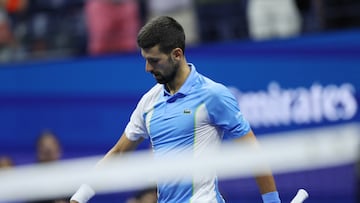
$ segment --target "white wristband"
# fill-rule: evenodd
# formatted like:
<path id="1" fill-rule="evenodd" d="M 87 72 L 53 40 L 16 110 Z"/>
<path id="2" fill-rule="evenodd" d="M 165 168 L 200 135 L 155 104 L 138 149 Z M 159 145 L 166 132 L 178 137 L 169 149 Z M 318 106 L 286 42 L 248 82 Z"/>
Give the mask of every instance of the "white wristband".
<path id="1" fill-rule="evenodd" d="M 78 190 L 76 192 L 71 198 L 70 200 L 72 200 L 76 201 L 80 203 L 85 203 L 89 201 L 95 194 L 95 192 L 90 186 L 86 184 L 82 184 Z"/>

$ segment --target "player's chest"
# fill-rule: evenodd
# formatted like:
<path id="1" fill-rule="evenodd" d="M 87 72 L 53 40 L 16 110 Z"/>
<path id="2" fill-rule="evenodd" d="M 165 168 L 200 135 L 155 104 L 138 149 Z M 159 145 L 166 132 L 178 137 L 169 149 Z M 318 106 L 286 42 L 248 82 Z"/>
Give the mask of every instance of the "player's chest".
<path id="1" fill-rule="evenodd" d="M 171 103 L 165 101 L 157 104 L 151 111 L 147 113 L 145 120 L 149 135 L 153 139 L 176 139 L 180 138 L 179 136 L 185 137 L 188 136 L 192 136 L 197 127 L 208 122 L 207 116 L 207 112 L 205 110 L 205 104 L 200 100 L 190 99 L 186 99 L 184 98 Z"/>

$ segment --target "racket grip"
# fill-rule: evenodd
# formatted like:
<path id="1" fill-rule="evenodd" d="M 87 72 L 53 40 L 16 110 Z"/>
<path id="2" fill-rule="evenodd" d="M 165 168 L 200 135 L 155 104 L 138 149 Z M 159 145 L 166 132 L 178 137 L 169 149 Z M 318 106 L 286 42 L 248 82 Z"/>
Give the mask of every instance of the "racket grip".
<path id="1" fill-rule="evenodd" d="M 309 195 L 308 195 L 307 191 L 303 189 L 299 189 L 296 195 L 291 201 L 290 203 L 303 203 L 304 200 L 308 198 Z"/>

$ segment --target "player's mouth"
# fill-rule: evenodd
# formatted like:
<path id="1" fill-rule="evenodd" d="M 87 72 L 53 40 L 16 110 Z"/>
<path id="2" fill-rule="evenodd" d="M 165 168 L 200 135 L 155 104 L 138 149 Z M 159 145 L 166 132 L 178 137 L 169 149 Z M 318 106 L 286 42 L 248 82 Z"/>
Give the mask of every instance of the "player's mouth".
<path id="1" fill-rule="evenodd" d="M 153 73 L 153 77 L 157 79 L 160 79 L 162 77 L 161 74 L 157 73 Z"/>

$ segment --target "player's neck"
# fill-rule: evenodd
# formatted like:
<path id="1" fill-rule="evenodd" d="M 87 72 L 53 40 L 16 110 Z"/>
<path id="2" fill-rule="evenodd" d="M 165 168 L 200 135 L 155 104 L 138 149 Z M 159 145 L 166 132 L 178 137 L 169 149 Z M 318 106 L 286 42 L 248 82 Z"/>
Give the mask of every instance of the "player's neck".
<path id="1" fill-rule="evenodd" d="M 184 83 L 189 75 L 191 71 L 186 61 L 183 61 L 180 65 L 179 70 L 176 76 L 173 81 L 170 82 L 166 84 L 167 88 L 171 95 L 175 94 L 181 87 Z"/>

